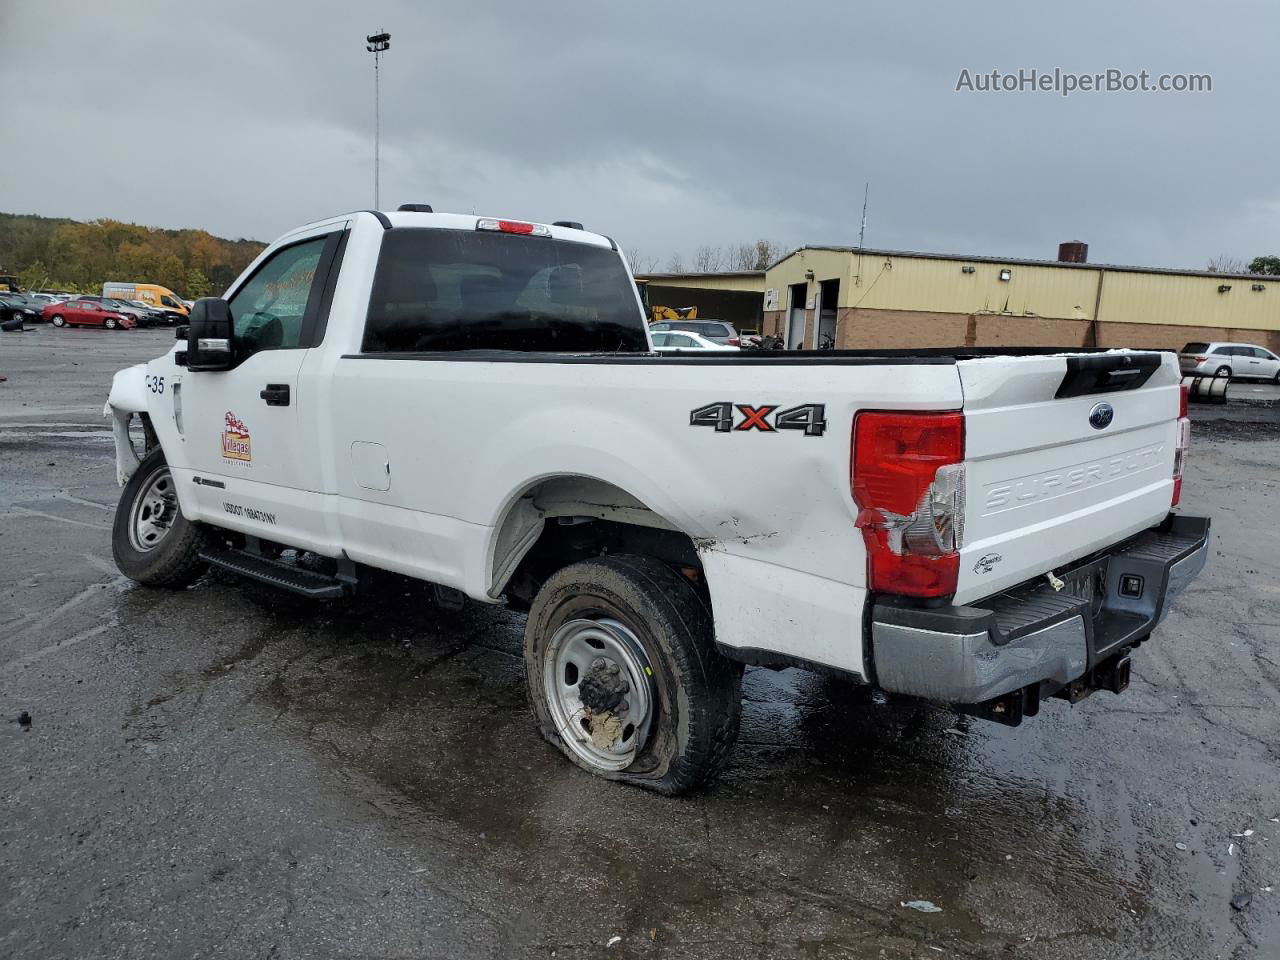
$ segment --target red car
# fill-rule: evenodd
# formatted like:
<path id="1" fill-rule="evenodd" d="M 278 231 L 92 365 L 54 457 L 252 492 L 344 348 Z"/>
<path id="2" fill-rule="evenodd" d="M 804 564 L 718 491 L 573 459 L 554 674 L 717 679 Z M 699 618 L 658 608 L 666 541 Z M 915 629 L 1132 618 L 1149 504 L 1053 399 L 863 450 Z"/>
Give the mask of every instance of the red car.
<path id="1" fill-rule="evenodd" d="M 110 309 L 94 301 L 74 299 L 63 302 L 50 304 L 43 309 L 42 318 L 56 327 L 73 326 L 97 326 L 109 329 L 134 329 L 137 324 L 133 316 Z"/>

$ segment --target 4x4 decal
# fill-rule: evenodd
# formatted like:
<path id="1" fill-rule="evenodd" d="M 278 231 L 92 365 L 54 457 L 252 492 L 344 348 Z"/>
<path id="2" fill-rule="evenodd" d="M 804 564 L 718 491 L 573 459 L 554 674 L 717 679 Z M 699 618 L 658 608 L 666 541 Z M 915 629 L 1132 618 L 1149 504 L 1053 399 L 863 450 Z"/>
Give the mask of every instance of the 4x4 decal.
<path id="1" fill-rule="evenodd" d="M 785 430 L 802 430 L 805 436 L 821 437 L 825 432 L 827 423 L 825 419 L 825 404 L 805 404 L 785 409 L 774 415 L 772 424 L 768 419 L 778 409 L 778 405 L 735 404 L 731 402 L 715 402 L 693 410 L 690 414 L 690 426 L 712 427 L 717 433 L 728 433 L 732 431 L 774 433 Z M 735 426 L 735 409 L 743 417 Z"/>

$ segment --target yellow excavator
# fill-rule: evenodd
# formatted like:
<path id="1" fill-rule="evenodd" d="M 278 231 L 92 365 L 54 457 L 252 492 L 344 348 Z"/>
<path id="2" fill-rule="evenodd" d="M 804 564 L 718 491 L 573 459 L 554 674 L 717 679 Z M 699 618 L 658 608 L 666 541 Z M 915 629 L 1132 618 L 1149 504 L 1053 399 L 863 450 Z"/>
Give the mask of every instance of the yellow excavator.
<path id="1" fill-rule="evenodd" d="M 649 312 L 649 322 L 670 321 L 695 319 L 697 315 L 697 306 L 678 308 L 650 305 L 648 293 L 649 280 L 636 278 L 635 284 L 642 303 Z"/>
<path id="2" fill-rule="evenodd" d="M 662 306 L 650 306 L 650 322 L 685 320 L 695 319 L 697 315 L 697 306 L 677 308 Z"/>

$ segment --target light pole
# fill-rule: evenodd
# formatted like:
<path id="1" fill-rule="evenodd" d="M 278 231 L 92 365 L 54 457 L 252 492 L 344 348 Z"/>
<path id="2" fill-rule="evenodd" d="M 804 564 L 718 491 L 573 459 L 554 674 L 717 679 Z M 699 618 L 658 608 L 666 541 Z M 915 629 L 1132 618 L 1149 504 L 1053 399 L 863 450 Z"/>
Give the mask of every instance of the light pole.
<path id="1" fill-rule="evenodd" d="M 379 181 L 380 153 L 380 101 L 379 68 L 380 56 L 390 48 L 390 34 L 384 31 L 366 37 L 368 51 L 374 54 L 375 72 L 375 145 L 374 168 L 374 210 L 379 209 L 380 199 Z"/>

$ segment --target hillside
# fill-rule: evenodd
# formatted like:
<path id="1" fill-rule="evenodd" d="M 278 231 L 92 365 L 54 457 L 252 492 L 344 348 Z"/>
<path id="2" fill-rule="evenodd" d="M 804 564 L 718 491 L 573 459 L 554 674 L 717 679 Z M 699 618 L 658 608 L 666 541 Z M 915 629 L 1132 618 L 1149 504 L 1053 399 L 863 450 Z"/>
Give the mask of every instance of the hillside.
<path id="1" fill-rule="evenodd" d="M 266 245 L 253 240 L 227 240 L 197 229 L 169 230 L 105 219 L 86 222 L 24 214 L 0 213 L 0 273 L 16 274 L 23 288 L 97 292 L 105 281 L 153 282 L 163 285 L 190 299 L 222 291 Z"/>

